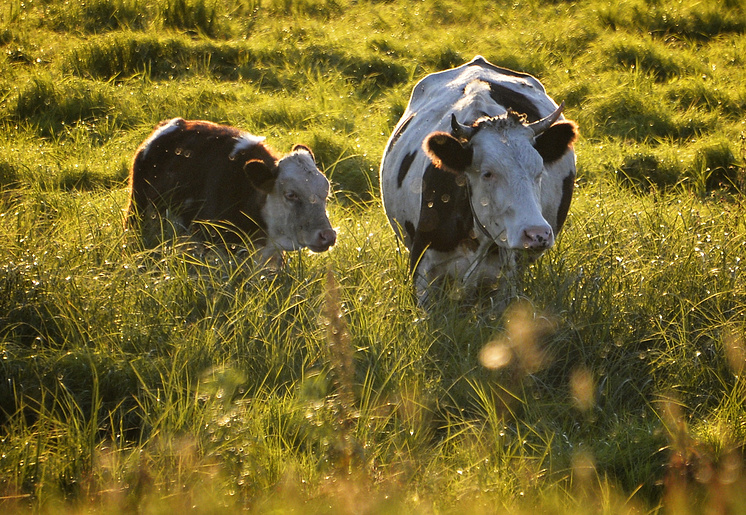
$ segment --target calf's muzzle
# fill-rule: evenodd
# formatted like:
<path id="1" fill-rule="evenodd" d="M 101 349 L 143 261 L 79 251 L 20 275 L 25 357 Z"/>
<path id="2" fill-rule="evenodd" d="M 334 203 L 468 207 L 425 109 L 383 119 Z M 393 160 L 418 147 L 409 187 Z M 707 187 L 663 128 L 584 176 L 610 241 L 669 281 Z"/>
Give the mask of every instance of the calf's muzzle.
<path id="1" fill-rule="evenodd" d="M 335 244 L 336 240 L 336 233 L 333 228 L 319 230 L 316 234 L 314 240 L 307 247 L 314 252 L 323 252 Z"/>

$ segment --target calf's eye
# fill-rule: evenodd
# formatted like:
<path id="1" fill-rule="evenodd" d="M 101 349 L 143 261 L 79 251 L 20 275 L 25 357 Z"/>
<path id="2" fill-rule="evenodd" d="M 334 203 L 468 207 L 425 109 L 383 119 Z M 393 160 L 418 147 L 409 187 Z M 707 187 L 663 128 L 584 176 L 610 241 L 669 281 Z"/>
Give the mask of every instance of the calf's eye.
<path id="1" fill-rule="evenodd" d="M 482 176 L 483 179 L 488 180 L 492 178 L 493 177 L 493 173 L 488 171 L 483 173 Z"/>
<path id="2" fill-rule="evenodd" d="M 299 199 L 298 195 L 294 192 L 290 191 L 288 191 L 284 193 L 284 197 L 289 201 L 293 202 L 297 202 Z"/>

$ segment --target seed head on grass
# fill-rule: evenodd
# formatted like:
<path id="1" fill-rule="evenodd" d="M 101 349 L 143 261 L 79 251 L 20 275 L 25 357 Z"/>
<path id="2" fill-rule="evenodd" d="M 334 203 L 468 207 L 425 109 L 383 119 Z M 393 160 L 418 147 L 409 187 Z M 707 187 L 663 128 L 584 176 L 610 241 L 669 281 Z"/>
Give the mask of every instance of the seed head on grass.
<path id="1" fill-rule="evenodd" d="M 595 388 L 592 373 L 587 369 L 582 367 L 574 370 L 571 375 L 570 380 L 570 388 L 573 401 L 576 407 L 583 412 L 587 412 L 592 408 L 595 403 Z"/>
<path id="2" fill-rule="evenodd" d="M 353 350 L 346 323 L 343 317 L 338 284 L 331 270 L 328 270 L 326 280 L 324 314 L 324 323 L 327 328 L 327 341 L 330 363 L 338 396 L 345 407 L 352 407 L 354 400 L 353 384 L 354 376 Z"/>
<path id="3" fill-rule="evenodd" d="M 506 320 L 506 334 L 486 344 L 480 352 L 479 356 L 480 364 L 489 369 L 496 370 L 504 367 L 513 362 L 523 374 L 532 374 L 542 369 L 547 361 L 547 357 L 540 346 L 540 339 L 550 328 L 550 321 L 543 317 L 535 317 L 534 312 L 527 303 L 518 303 L 509 307 L 505 314 Z"/>
<path id="4" fill-rule="evenodd" d="M 323 322 L 327 329 L 327 342 L 328 358 L 332 380 L 332 391 L 326 400 L 334 404 L 334 410 L 337 414 L 336 426 L 338 430 L 338 436 L 337 447 L 341 455 L 335 461 L 336 468 L 342 472 L 350 472 L 355 457 L 362 448 L 352 433 L 354 429 L 358 415 L 355 408 L 354 379 L 354 351 L 343 314 L 340 298 L 339 287 L 333 273 L 329 270 L 326 277 L 325 300 L 323 312 Z"/>
<path id="5" fill-rule="evenodd" d="M 730 368 L 737 377 L 741 378 L 746 367 L 746 349 L 744 345 L 744 340 L 743 336 L 731 331 L 726 334 L 724 338 L 724 348 L 727 361 Z"/>

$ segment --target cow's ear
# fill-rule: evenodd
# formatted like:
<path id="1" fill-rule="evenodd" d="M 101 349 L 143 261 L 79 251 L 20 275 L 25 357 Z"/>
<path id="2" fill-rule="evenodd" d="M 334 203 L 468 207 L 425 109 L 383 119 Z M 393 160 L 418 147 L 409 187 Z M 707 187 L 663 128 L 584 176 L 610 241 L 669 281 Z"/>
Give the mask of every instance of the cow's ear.
<path id="1" fill-rule="evenodd" d="M 436 166 L 448 171 L 459 174 L 464 172 L 472 163 L 473 155 L 473 149 L 469 146 L 465 146 L 457 139 L 450 134 L 443 132 L 433 132 L 425 138 L 423 145 L 423 149 Z"/>
<path id="2" fill-rule="evenodd" d="M 277 174 L 277 167 L 269 167 L 263 160 L 250 160 L 244 164 L 244 173 L 252 185 L 259 190 L 265 193 L 269 193 L 273 190 Z"/>
<path id="3" fill-rule="evenodd" d="M 310 154 L 311 158 L 315 161 L 315 157 L 313 153 L 309 147 L 303 144 L 297 144 L 293 146 L 292 150 L 293 152 L 300 151 L 304 151 Z"/>
<path id="4" fill-rule="evenodd" d="M 577 125 L 571 121 L 562 121 L 552 125 L 545 131 L 536 137 L 534 146 L 543 159 L 546 164 L 550 164 L 562 158 L 572 146 L 578 135 Z"/>

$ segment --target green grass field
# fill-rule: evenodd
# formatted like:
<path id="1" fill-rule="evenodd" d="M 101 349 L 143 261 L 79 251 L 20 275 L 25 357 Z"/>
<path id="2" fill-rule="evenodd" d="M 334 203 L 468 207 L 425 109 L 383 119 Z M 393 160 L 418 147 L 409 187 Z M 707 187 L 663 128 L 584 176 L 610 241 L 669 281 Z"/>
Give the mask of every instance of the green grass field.
<path id="1" fill-rule="evenodd" d="M 8 0 L 0 6 L 0 504 L 8 513 L 166 513 L 185 508 L 203 514 L 246 510 L 261 513 L 744 513 L 746 502 L 746 213 L 746 8 L 740 0 L 501 1 L 465 0 Z M 407 271 L 408 253 L 395 239 L 378 200 L 378 164 L 388 136 L 405 107 L 413 84 L 428 73 L 462 64 L 478 53 L 497 64 L 534 74 L 579 126 L 577 187 L 568 222 L 556 246 L 527 271 L 520 299 L 501 312 L 499 299 L 466 300 L 451 290 L 427 313 L 416 305 Z M 294 253 L 275 277 L 219 252 L 200 259 L 180 250 L 139 251 L 122 230 L 128 168 L 135 148 L 159 120 L 177 116 L 232 124 L 267 137 L 269 144 L 284 153 L 296 142 L 309 144 L 335 189 L 329 215 L 339 234 L 337 246 L 325 254 Z"/>

